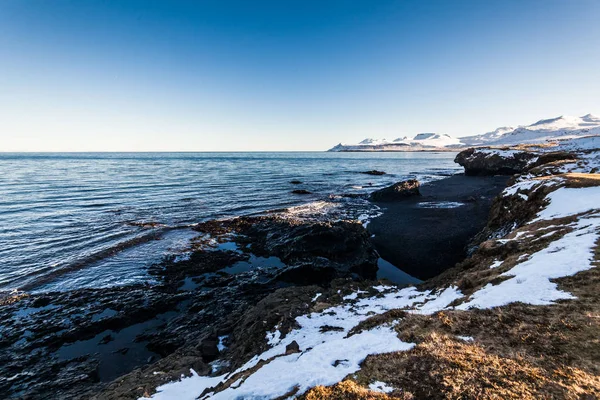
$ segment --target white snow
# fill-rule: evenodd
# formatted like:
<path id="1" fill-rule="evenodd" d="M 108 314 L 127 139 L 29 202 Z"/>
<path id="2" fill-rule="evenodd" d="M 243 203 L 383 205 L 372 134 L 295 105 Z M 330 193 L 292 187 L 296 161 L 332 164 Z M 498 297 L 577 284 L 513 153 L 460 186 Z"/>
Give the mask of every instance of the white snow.
<path id="1" fill-rule="evenodd" d="M 382 393 L 391 393 L 394 389 L 393 387 L 384 382 L 378 381 L 374 381 L 376 382 L 372 382 L 369 386 L 369 390 Z"/>
<path id="2" fill-rule="evenodd" d="M 209 394 L 211 399 L 252 398 L 271 398 L 284 395 L 295 387 L 299 387 L 298 395 L 316 385 L 328 385 L 335 384 L 349 374 L 357 371 L 360 364 L 368 354 L 410 350 L 415 344 L 401 342 L 392 326 L 381 326 L 349 336 L 348 332 L 362 321 L 373 315 L 380 314 L 392 309 L 416 307 L 412 312 L 426 314 L 433 313 L 447 307 L 449 303 L 463 296 L 455 287 L 448 288 L 438 293 L 427 291 L 421 292 L 413 287 L 400 289 L 390 286 L 380 286 L 381 291 L 387 291 L 379 297 L 362 298 L 351 304 L 344 304 L 326 309 L 322 312 L 305 315 L 295 318 L 300 328 L 290 331 L 283 339 L 279 330 L 267 333 L 266 337 L 272 347 L 263 353 L 254 357 L 232 374 L 211 378 L 198 377 L 195 373 L 190 377 L 161 386 L 153 397 L 157 399 L 192 399 L 206 389 L 226 380 L 234 374 L 254 367 L 262 360 L 271 360 L 235 387 L 231 387 L 221 392 Z M 297 354 L 285 355 L 286 346 L 295 340 L 302 352 Z M 339 327 L 340 330 L 320 332 L 324 325 Z"/>
<path id="3" fill-rule="evenodd" d="M 600 233 L 600 212 L 587 213 L 600 209 L 600 187 L 590 187 L 588 188 L 560 188 L 546 196 L 550 202 L 547 207 L 540 212 L 534 221 L 545 220 L 586 213 L 570 226 L 573 230 L 540 251 L 531 255 L 501 276 L 512 277 L 496 285 L 489 284 L 472 295 L 468 302 L 459 305 L 457 309 L 480 308 L 488 308 L 505 305 L 514 302 L 520 302 L 537 305 L 549 304 L 556 300 L 574 298 L 571 294 L 559 290 L 552 279 L 570 276 L 593 267 L 594 247 Z"/>
<path id="4" fill-rule="evenodd" d="M 353 300 L 357 299 L 358 295 L 364 293 L 368 293 L 365 291 L 357 290 L 359 291 L 354 292 L 349 295 L 347 295 L 343 297 L 343 300 Z"/>
<path id="5" fill-rule="evenodd" d="M 502 265 L 503 263 L 503 261 L 499 260 L 497 260 L 492 263 L 489 268 L 492 269 L 496 268 Z"/>
<path id="6" fill-rule="evenodd" d="M 502 193 L 503 197 L 514 195 L 518 192 L 521 191 L 527 191 L 534 187 L 535 185 L 540 183 L 540 182 L 533 180 L 527 180 L 519 182 L 518 182 L 506 188 Z"/>
<path id="7" fill-rule="evenodd" d="M 220 352 L 221 352 L 226 349 L 226 345 L 225 347 L 224 342 L 228 337 L 228 335 L 218 336 L 218 342 L 217 347 L 219 351 Z"/>
<path id="8" fill-rule="evenodd" d="M 273 345 L 279 342 L 280 341 L 281 333 L 278 329 L 273 332 L 267 332 L 266 337 L 267 341 L 269 345 Z"/>
<path id="9" fill-rule="evenodd" d="M 551 202 L 545 209 L 540 212 L 534 221 L 565 217 L 589 211 L 589 210 L 600 209 L 600 186 L 595 187 L 581 188 L 561 188 L 550 193 L 546 198 Z"/>
<path id="10" fill-rule="evenodd" d="M 225 375 L 218 376 L 214 377 L 200 376 L 192 369 L 190 369 L 192 376 L 188 377 L 184 377 L 179 381 L 169 383 L 158 387 L 157 389 L 157 393 L 152 396 L 153 399 L 162 400 L 194 400 L 206 389 L 214 386 L 221 382 Z"/>
<path id="11" fill-rule="evenodd" d="M 332 151 L 367 151 L 390 150 L 401 150 L 432 149 L 456 146 L 460 145 L 460 139 L 451 136 L 446 134 L 428 133 L 421 133 L 411 138 L 403 137 L 390 141 L 382 139 L 367 138 L 356 144 L 340 144 L 329 150 Z"/>
<path id="12" fill-rule="evenodd" d="M 462 340 L 467 342 L 471 342 L 474 341 L 474 338 L 469 336 L 465 336 L 457 335 L 456 337 Z"/>
<path id="13" fill-rule="evenodd" d="M 323 294 L 321 293 L 317 293 L 313 298 L 311 301 L 314 302 Z"/>
<path id="14" fill-rule="evenodd" d="M 525 126 L 521 126 L 515 129 L 507 127 L 498 129 L 485 134 L 461 138 L 461 143 L 468 146 L 485 145 L 513 145 L 525 143 L 542 143 L 547 141 L 593 135 L 600 135 L 600 118 L 589 114 L 582 117 L 564 116 L 539 121 L 530 125 Z"/>
<path id="15" fill-rule="evenodd" d="M 384 139 L 367 138 L 356 144 L 340 144 L 334 147 L 330 151 L 408 151 L 418 149 L 423 150 L 445 148 L 451 149 L 464 147 L 498 145 L 512 145 L 528 143 L 543 143 L 549 141 L 578 138 L 585 136 L 600 135 L 600 117 L 589 114 L 581 117 L 567 116 L 541 120 L 533 124 L 516 127 L 500 127 L 493 131 L 478 135 L 458 138 L 446 134 L 428 133 L 421 133 L 412 138 L 401 137 L 391 141 Z M 579 149 L 585 149 L 587 145 L 597 149 L 600 139 L 595 139 L 595 144 L 590 141 L 583 143 Z"/>

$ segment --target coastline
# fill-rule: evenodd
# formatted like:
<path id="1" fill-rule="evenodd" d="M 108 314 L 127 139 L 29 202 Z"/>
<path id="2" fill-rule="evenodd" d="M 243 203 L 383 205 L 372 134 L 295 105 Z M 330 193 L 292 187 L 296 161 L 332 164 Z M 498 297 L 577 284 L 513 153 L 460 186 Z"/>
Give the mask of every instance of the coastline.
<path id="1" fill-rule="evenodd" d="M 4 372 L 0 387 L 12 399 L 27 393 L 35 398 L 47 392 L 66 398 L 125 399 L 151 397 L 160 386 L 155 398 L 172 398 L 178 385 L 192 383 L 193 398 L 215 385 L 224 396 L 280 357 L 315 352 L 321 340 L 339 340 L 342 349 L 366 330 L 368 346 L 345 359 L 335 358 L 319 384 L 336 384 L 352 371 L 364 370 L 346 385 L 367 385 L 375 378 L 372 371 L 385 369 L 390 360 L 376 354 L 394 351 L 407 352 L 411 347 L 401 343 L 434 343 L 445 349 L 454 343 L 422 336 L 434 326 L 430 319 L 445 313 L 464 313 L 453 309 L 469 302 L 461 297 L 472 295 L 498 276 L 489 266 L 499 254 L 511 261 L 497 271 L 506 271 L 522 254 L 511 248 L 487 253 L 490 234 L 502 237 L 520 225 L 501 218 L 498 209 L 518 210 L 522 203 L 505 203 L 507 177 L 457 175 L 422 185 L 420 196 L 380 205 L 384 213 L 364 225 L 356 222 L 258 216 L 206 222 L 195 227 L 200 235 L 188 259 L 172 259 L 151 269 L 161 284 L 155 286 L 135 285 L 127 287 L 29 295 L 16 293 L 12 298 L 4 299 L 0 312 L 5 321 L 15 312 L 24 316 L 5 327 L 3 345 L 14 349 L 2 355 Z M 394 264 L 417 264 L 420 268 L 402 270 L 414 276 L 433 277 L 415 287 L 375 281 L 380 256 Z M 307 337 L 303 315 L 325 320 Z M 290 379 L 303 380 L 302 369 L 280 371 Z M 463 327 L 451 331 L 456 336 L 482 338 Z M 342 396 L 345 387 L 337 385 L 329 389 L 310 389 L 335 391 L 322 398 Z M 133 360 L 119 371 L 109 366 L 123 357 Z M 392 320 L 400 323 L 392 335 L 386 327 Z M 429 329 L 415 334 L 415 325 L 430 324 Z M 79 356 L 50 361 L 47 355 Z M 417 392 L 422 389 L 403 381 L 403 385 Z M 31 348 L 46 348 L 35 355 L 29 354 Z M 23 375 L 23 369 L 35 370 L 37 375 Z M 479 237 L 467 251 L 470 241 L 486 232 L 486 238 Z M 534 168 L 555 167 L 555 161 Z M 532 218 L 528 213 L 519 224 L 524 224 Z M 349 373 L 336 368 L 347 365 Z M 58 369 L 61 379 L 53 379 Z M 478 318 L 481 313 L 468 311 Z M 89 353 L 99 350 L 99 357 Z M 514 177 L 507 183 L 514 186 Z"/>

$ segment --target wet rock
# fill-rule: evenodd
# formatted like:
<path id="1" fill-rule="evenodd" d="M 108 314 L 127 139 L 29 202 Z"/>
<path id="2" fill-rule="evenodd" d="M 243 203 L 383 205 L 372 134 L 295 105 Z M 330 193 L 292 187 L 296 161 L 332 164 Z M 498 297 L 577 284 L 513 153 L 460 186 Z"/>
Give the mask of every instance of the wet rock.
<path id="1" fill-rule="evenodd" d="M 474 176 L 483 175 L 511 175 L 523 172 L 530 167 L 537 160 L 538 156 L 534 153 L 523 151 L 507 150 L 477 149 L 471 148 L 459 153 L 455 158 L 455 162 L 464 167 L 466 175 Z"/>
<path id="2" fill-rule="evenodd" d="M 295 189 L 297 190 L 294 190 L 290 193 L 301 195 L 305 195 L 313 193 L 309 191 L 304 189 Z"/>
<path id="3" fill-rule="evenodd" d="M 297 185 L 304 183 L 302 181 L 298 180 L 292 180 L 288 183 L 292 184 Z"/>
<path id="4" fill-rule="evenodd" d="M 280 288 L 288 285 L 317 283 L 326 287 L 337 277 L 367 278 L 376 276 L 377 255 L 364 228 L 360 224 L 345 221 L 331 222 L 303 221 L 271 217 L 245 217 L 224 221 L 212 221 L 198 225 L 198 231 L 222 243 L 222 238 L 235 241 L 240 251 L 198 248 L 187 260 L 168 259 L 150 268 L 156 284 L 28 295 L 4 303 L 0 310 L 0 393 L 9 398 L 25 395 L 40 399 L 50 393 L 57 398 L 100 398 L 105 399 L 138 398 L 153 391 L 155 387 L 188 373 L 191 365 L 198 374 L 211 373 L 209 362 L 219 357 L 217 335 L 229 334 L 227 358 L 236 367 L 258 348 L 268 346 L 264 337 L 265 326 L 279 326 L 284 334 L 295 326 L 295 316 L 306 313 L 315 294 L 324 290 L 313 286 Z M 238 262 L 249 262 L 252 257 L 278 258 L 286 266 L 234 274 L 223 273 L 222 269 Z M 182 280 L 191 278 L 199 285 L 194 290 L 180 291 Z M 1 378 L 15 376 L 19 379 Z"/>
<path id="5" fill-rule="evenodd" d="M 285 353 L 286 355 L 298 353 L 300 352 L 299 344 L 294 340 L 289 344 L 286 347 Z"/>
<path id="6" fill-rule="evenodd" d="M 421 183 L 417 180 L 412 179 L 409 180 L 398 182 L 392 185 L 382 189 L 376 191 L 371 194 L 370 199 L 373 201 L 381 202 L 394 201 L 401 200 L 409 197 L 416 196 L 420 195 L 419 188 Z"/>
<path id="7" fill-rule="evenodd" d="M 374 170 L 370 170 L 368 171 L 363 171 L 360 173 L 364 174 L 376 176 L 384 175 L 387 173 L 383 171 Z"/>

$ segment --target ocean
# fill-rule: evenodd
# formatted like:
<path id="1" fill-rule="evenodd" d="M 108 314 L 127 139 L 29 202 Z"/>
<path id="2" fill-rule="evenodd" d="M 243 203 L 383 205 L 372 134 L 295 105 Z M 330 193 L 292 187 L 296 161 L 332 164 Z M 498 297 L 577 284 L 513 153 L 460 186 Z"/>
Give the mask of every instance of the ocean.
<path id="1" fill-rule="evenodd" d="M 324 213 L 333 206 L 346 209 L 348 218 L 359 218 L 369 205 L 366 201 L 340 195 L 366 193 L 404 179 L 435 180 L 462 170 L 453 160 L 455 153 L 414 152 L 410 153 L 253 152 L 249 153 L 0 153 L 0 290 L 22 289 L 32 292 L 102 287 L 152 281 L 146 269 L 170 254 L 183 254 L 195 233 L 190 228 L 196 223 L 212 219 L 265 213 L 270 210 L 288 209 L 289 213 Z M 386 175 L 376 176 L 360 173 L 369 170 L 385 171 Z M 302 195 L 291 192 L 301 188 L 311 193 Z"/>

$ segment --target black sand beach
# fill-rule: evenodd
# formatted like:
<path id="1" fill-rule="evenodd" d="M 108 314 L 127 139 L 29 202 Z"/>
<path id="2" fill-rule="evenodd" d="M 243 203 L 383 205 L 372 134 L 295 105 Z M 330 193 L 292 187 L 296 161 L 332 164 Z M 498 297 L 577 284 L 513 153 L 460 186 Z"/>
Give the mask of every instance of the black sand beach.
<path id="1" fill-rule="evenodd" d="M 383 214 L 371 221 L 367 228 L 372 237 L 372 241 L 380 256 L 411 275 L 423 280 L 430 278 L 453 266 L 465 258 L 468 243 L 486 224 L 493 198 L 505 188 L 508 177 L 504 176 L 480 177 L 473 177 L 460 174 L 422 185 L 420 189 L 421 196 L 409 197 L 400 201 L 376 203 L 383 208 Z"/>

